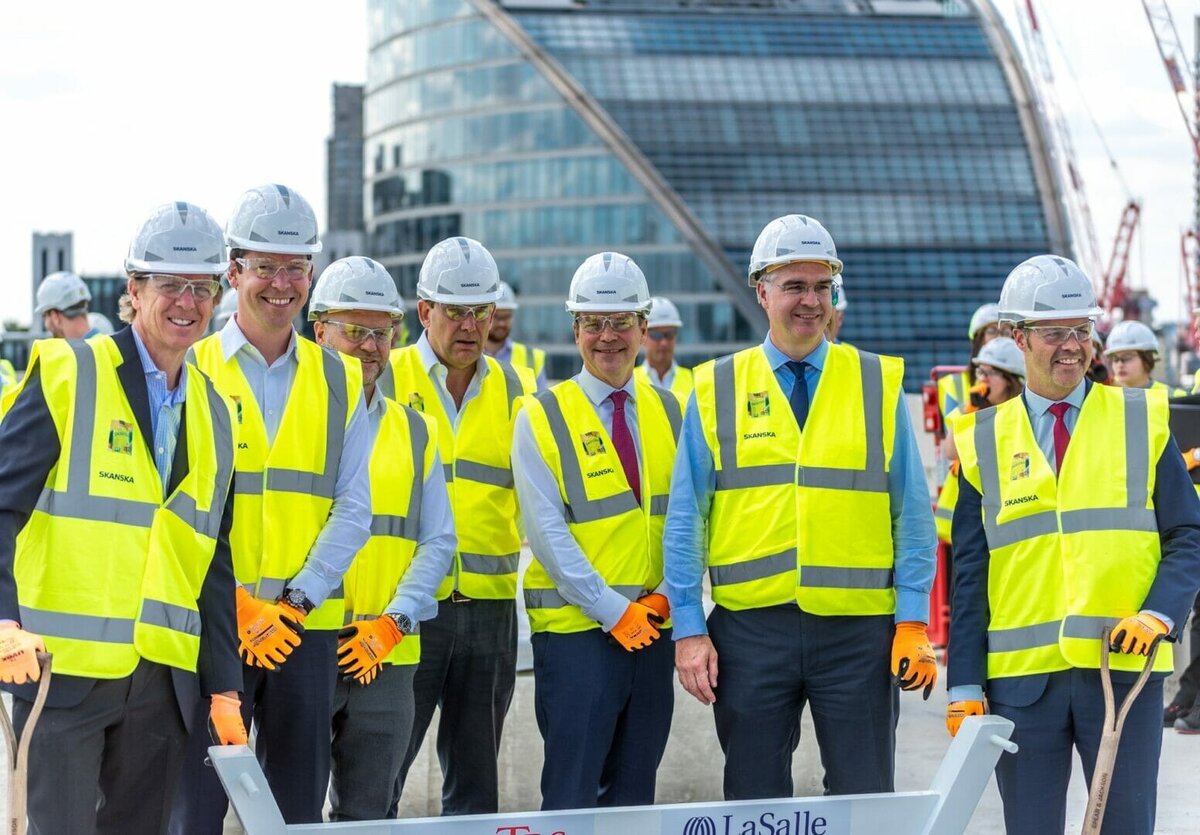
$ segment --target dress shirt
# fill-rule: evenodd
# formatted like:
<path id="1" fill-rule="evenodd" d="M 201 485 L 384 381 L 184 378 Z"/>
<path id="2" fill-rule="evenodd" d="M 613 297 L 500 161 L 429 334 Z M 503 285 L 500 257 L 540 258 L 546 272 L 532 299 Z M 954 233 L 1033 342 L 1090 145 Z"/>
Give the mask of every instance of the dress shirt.
<path id="1" fill-rule="evenodd" d="M 187 380 L 187 365 L 183 365 L 178 385 L 173 390 L 168 388 L 167 374 L 158 368 L 145 347 L 136 327 L 130 327 L 146 379 L 153 438 L 153 450 L 156 468 L 159 474 L 165 496 L 170 477 L 180 427 Z"/>
<path id="2" fill-rule="evenodd" d="M 676 376 L 679 365 L 673 360 L 666 374 L 660 377 L 657 371 L 652 367 L 648 361 L 643 362 L 643 368 L 647 373 L 650 380 L 654 385 L 670 390 Z"/>
<path id="3" fill-rule="evenodd" d="M 702 582 L 707 560 L 707 540 L 705 528 L 716 483 L 715 463 L 703 433 L 693 392 L 687 404 L 673 475 L 664 534 L 664 569 L 676 640 L 707 632 L 703 607 Z M 929 598 L 935 571 L 936 536 L 928 486 L 903 395 L 897 404 L 895 441 L 888 476 L 894 555 L 894 579 L 896 594 L 896 621 L 928 622 Z M 791 358 L 779 351 L 768 336 L 761 346 L 785 395 L 791 392 L 796 378 L 786 364 Z M 804 374 L 811 404 L 828 354 L 828 343 L 823 340 L 803 361 L 809 364 Z"/>
<path id="4" fill-rule="evenodd" d="M 507 339 L 502 347 L 492 356 L 496 359 L 512 365 L 513 343 L 511 339 Z M 545 365 L 536 375 L 536 388 L 537 392 L 547 391 L 549 387 L 545 372 Z M 529 348 L 530 356 L 532 359 L 533 349 Z"/>
<path id="5" fill-rule="evenodd" d="M 449 391 L 446 384 L 448 369 L 437 356 L 429 342 L 426 331 L 422 333 L 415 345 L 421 360 L 422 367 L 427 371 L 444 410 L 457 433 L 460 415 L 470 401 L 480 393 L 483 380 L 489 372 L 485 354 L 481 354 L 476 365 L 476 370 L 463 397 L 461 408 L 455 404 L 454 397 Z"/>
<path id="6" fill-rule="evenodd" d="M 520 410 L 515 421 L 512 458 L 514 482 L 531 549 L 554 582 L 564 599 L 581 608 L 585 615 L 599 622 L 603 631 L 610 631 L 626 611 L 630 601 L 611 588 L 594 568 L 572 535 L 565 520 L 565 510 L 557 480 L 545 462 L 533 434 L 526 410 Z M 609 397 L 616 389 L 595 377 L 585 368 L 571 380 L 578 384 L 594 407 L 606 431 L 611 435 L 614 406 Z M 630 395 L 625 405 L 626 417 L 641 467 L 634 380 L 632 376 L 621 388 Z M 643 497 L 650 491 L 643 489 Z"/>
<path id="7" fill-rule="evenodd" d="M 330 515 L 308 555 L 303 568 L 288 582 L 288 587 L 300 589 L 315 606 L 319 606 L 340 585 L 345 572 L 370 535 L 371 506 L 368 465 L 371 445 L 364 401 L 361 394 L 345 432 Z M 287 351 L 269 366 L 263 356 L 247 339 L 237 324 L 236 317 L 231 317 L 219 335 L 224 361 L 235 356 L 266 422 L 269 442 L 273 442 L 291 391 L 298 362 L 296 353 L 297 337 L 293 330 Z"/>

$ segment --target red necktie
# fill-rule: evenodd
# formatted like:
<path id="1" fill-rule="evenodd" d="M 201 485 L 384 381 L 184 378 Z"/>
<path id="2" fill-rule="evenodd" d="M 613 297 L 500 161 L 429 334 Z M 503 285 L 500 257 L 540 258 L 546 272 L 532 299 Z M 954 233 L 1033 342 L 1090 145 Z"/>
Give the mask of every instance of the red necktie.
<path id="1" fill-rule="evenodd" d="M 613 443 L 630 487 L 639 505 L 641 501 L 640 494 L 640 479 L 637 457 L 633 439 L 625 417 L 625 404 L 630 394 L 622 390 L 615 390 L 610 396 L 614 406 L 611 435 Z"/>
<path id="2" fill-rule="evenodd" d="M 1049 410 L 1055 417 L 1055 422 L 1053 428 L 1053 435 L 1056 463 L 1056 472 L 1060 472 L 1070 436 L 1065 423 L 1065 415 L 1071 404 L 1064 402 L 1058 402 L 1050 405 Z"/>

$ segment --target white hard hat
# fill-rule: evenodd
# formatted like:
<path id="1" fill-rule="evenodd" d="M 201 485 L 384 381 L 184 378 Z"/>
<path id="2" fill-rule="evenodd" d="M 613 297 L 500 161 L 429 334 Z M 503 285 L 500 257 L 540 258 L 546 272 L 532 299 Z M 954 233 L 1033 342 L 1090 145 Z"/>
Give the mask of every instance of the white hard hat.
<path id="1" fill-rule="evenodd" d="M 40 283 L 36 292 L 36 301 L 35 314 L 40 316 L 52 310 L 66 310 L 91 300 L 91 293 L 81 278 L 71 272 L 62 271 L 49 274 Z"/>
<path id="2" fill-rule="evenodd" d="M 114 328 L 113 324 L 107 317 L 100 313 L 96 312 L 89 312 L 87 316 L 89 327 L 102 334 L 109 335 L 114 334 Z"/>
<path id="3" fill-rule="evenodd" d="M 237 290 L 226 286 L 220 302 L 213 314 L 211 327 L 214 332 L 222 329 L 227 322 L 237 311 Z"/>
<path id="4" fill-rule="evenodd" d="M 566 309 L 571 312 L 605 312 L 644 311 L 650 306 L 650 298 L 646 279 L 642 271 L 634 261 L 627 256 L 614 252 L 602 252 L 591 256 L 583 262 L 574 274 L 569 287 Z"/>
<path id="5" fill-rule="evenodd" d="M 1122 351 L 1146 351 L 1153 352 L 1157 358 L 1159 348 L 1157 338 L 1151 329 L 1142 322 L 1135 320 L 1126 320 L 1117 324 L 1109 334 L 1104 352 L 1105 357 Z"/>
<path id="6" fill-rule="evenodd" d="M 279 184 L 267 184 L 250 189 L 241 195 L 226 224 L 225 239 L 230 248 L 289 255 L 309 255 L 319 253 L 322 247 L 318 232 L 317 218 L 310 204 L 297 192 Z"/>
<path id="7" fill-rule="evenodd" d="M 1000 319 L 1000 309 L 998 303 L 986 303 L 977 308 L 971 317 L 968 332 L 968 339 L 973 340 L 978 332 L 989 324 L 999 323 Z"/>
<path id="8" fill-rule="evenodd" d="M 834 310 L 838 312 L 845 312 L 848 306 L 848 299 L 844 287 L 839 283 L 837 290 L 837 300 L 834 306 Z"/>
<path id="9" fill-rule="evenodd" d="M 404 316 L 404 303 L 393 279 L 384 266 L 373 259 L 362 256 L 352 256 L 335 261 L 324 269 L 313 288 L 308 316 L 309 321 L 316 321 L 321 313 L 342 310 L 376 311 L 389 314 L 396 321 Z"/>
<path id="10" fill-rule="evenodd" d="M 673 303 L 665 297 L 651 297 L 650 306 L 648 328 L 669 327 L 681 328 L 683 324 L 679 311 Z"/>
<path id="11" fill-rule="evenodd" d="M 837 275 L 842 271 L 843 263 L 838 258 L 833 239 L 821 223 L 810 217 L 798 213 L 777 218 L 766 225 L 760 233 L 753 247 L 748 273 L 748 285 L 755 286 L 764 271 L 773 266 L 797 262 L 817 262 L 829 264 L 833 275 Z"/>
<path id="12" fill-rule="evenodd" d="M 1023 353 L 1011 337 L 997 337 L 986 344 L 981 348 L 979 354 L 970 361 L 975 365 L 987 365 L 1007 371 L 1023 379 L 1025 375 L 1025 363 Z"/>
<path id="13" fill-rule="evenodd" d="M 439 242 L 427 253 L 420 270 L 417 286 L 418 297 L 428 301 L 450 304 L 473 305 L 499 302 L 502 294 L 498 268 L 490 253 L 479 241 L 464 237 L 452 237 Z"/>
<path id="14" fill-rule="evenodd" d="M 1037 255 L 1023 262 L 1011 271 L 1005 281 L 1000 294 L 999 308 L 1001 320 L 1015 322 L 1098 317 L 1102 312 L 1096 303 L 1092 282 L 1072 260 L 1057 255 Z"/>
<path id="15" fill-rule="evenodd" d="M 497 310 L 515 310 L 519 308 L 515 293 L 510 285 L 506 282 L 500 280 L 501 296 L 496 305 Z"/>
<path id="16" fill-rule="evenodd" d="M 205 210 L 191 203 L 180 201 L 157 206 L 141 225 L 132 239 L 124 265 L 128 273 L 206 274 L 215 276 L 225 273 L 229 266 L 220 227 Z"/>

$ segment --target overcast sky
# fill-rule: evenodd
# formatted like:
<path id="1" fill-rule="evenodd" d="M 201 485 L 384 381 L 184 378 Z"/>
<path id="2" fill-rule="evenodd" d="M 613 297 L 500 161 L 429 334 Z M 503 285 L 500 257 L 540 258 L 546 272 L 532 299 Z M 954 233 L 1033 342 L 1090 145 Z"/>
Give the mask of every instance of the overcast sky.
<path id="1" fill-rule="evenodd" d="M 207 0 L 191 4 L 129 0 L 118 5 L 64 0 L 42 4 L 7 4 L 0 39 L 0 116 L 4 137 L 1 153 L 0 246 L 10 259 L 0 303 L 0 318 L 28 321 L 32 231 L 74 231 L 76 272 L 119 272 L 126 245 L 139 221 L 158 203 L 184 198 L 207 208 L 221 222 L 242 190 L 270 180 L 284 183 L 305 194 L 325 221 L 324 142 L 330 131 L 332 82 L 360 83 L 366 79 L 366 1 Z M 1143 200 L 1142 230 L 1133 250 L 1133 284 L 1148 284 L 1161 302 L 1160 313 L 1177 313 L 1180 276 L 1178 240 L 1192 213 L 1192 150 L 1138 0 L 1039 0 L 1049 48 L 1058 66 L 1058 92 L 1070 121 L 1102 252 L 1107 257 L 1126 197 L 1082 104 L 1090 106 L 1133 194 Z M 1192 54 L 1193 16 L 1200 12 L 1200 0 L 1170 1 L 1185 49 Z M 997 8 L 1013 21 L 1015 2 L 998 0 Z M 1064 54 L 1081 82 L 1077 88 L 1061 58 Z"/>

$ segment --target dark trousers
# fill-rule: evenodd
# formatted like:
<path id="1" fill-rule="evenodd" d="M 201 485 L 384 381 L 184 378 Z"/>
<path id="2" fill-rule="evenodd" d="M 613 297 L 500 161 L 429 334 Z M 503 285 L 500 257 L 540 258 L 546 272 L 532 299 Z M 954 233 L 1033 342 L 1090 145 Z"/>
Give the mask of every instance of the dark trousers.
<path id="1" fill-rule="evenodd" d="M 1104 703 L 1098 670 L 1073 669 L 1050 674 L 1042 697 L 1027 707 L 1015 707 L 990 701 L 990 711 L 1015 722 L 1012 740 L 1020 746 L 1019 755 L 1002 755 L 995 769 L 1003 804 L 1007 832 L 1021 835 L 1062 834 L 1065 828 L 1066 800 L 1072 764 L 1072 747 L 1078 752 L 1090 787 L 1103 726 Z M 1102 832 L 1114 835 L 1151 835 L 1154 829 L 1157 778 L 1162 732 L 1162 678 L 1148 681 L 1125 721 L 1112 778 Z M 1115 704 L 1119 706 L 1131 684 L 1113 682 Z"/>
<path id="2" fill-rule="evenodd" d="M 35 728 L 31 742 L 28 778 L 28 814 L 30 835 L 89 835 L 93 833 L 165 833 L 172 799 L 182 763 L 186 734 L 169 667 L 142 660 L 128 678 L 97 681 L 83 701 L 73 707 L 45 708 Z M 19 735 L 29 718 L 32 703 L 14 698 L 14 727 Z"/>
<path id="3" fill-rule="evenodd" d="M 257 731 L 255 753 L 286 823 L 321 823 L 330 770 L 330 727 L 336 671 L 336 630 L 307 630 L 301 643 L 275 672 L 243 665 L 242 711 L 248 729 L 252 719 Z M 207 731 L 207 704 L 202 718 L 198 716 L 189 740 L 182 780 L 171 812 L 171 835 L 221 835 L 228 804 L 227 797 L 212 767 L 204 764 L 209 743 Z"/>
<path id="4" fill-rule="evenodd" d="M 898 692 L 891 680 L 889 666 L 894 625 L 892 616 L 817 616 L 802 611 L 793 603 L 737 612 L 715 607 L 708 620 L 709 634 L 718 653 L 718 683 L 714 713 L 717 735 L 725 756 L 724 795 L 726 800 L 789 797 L 793 794 L 792 759 L 799 742 L 801 716 L 806 704 L 811 708 L 828 794 L 892 792 L 894 783 L 895 724 L 898 713 Z"/>
<path id="5" fill-rule="evenodd" d="M 651 646 L 631 654 L 598 629 L 568 634 L 541 632 L 532 635 L 535 683 L 535 715 L 544 743 L 545 757 L 541 780 L 542 810 L 643 805 L 652 805 L 655 800 L 656 772 L 668 740 L 673 710 L 674 655 L 669 629 Z"/>
<path id="6" fill-rule="evenodd" d="M 413 682 L 415 710 L 412 734 L 389 816 L 393 818 L 409 770 L 418 753 L 436 707 L 441 709 L 437 738 L 437 752 L 443 776 L 442 815 L 493 813 L 498 812 L 498 779 L 497 760 L 503 726 L 515 685 L 516 647 L 516 606 L 514 600 L 477 600 L 455 603 L 448 599 L 440 601 L 437 617 L 421 623 L 421 659 Z"/>
<path id="7" fill-rule="evenodd" d="M 351 679 L 339 679 L 335 691 L 332 722 L 332 753 L 330 791 L 331 821 L 361 821 L 382 819 L 387 816 L 403 759 L 407 751 L 414 717 L 413 680 L 417 665 L 384 664 L 374 681 L 364 687 Z"/>
<path id="8" fill-rule="evenodd" d="M 1189 641 L 1190 663 L 1180 676 L 1179 689 L 1174 701 L 1181 704 L 1189 705 L 1194 703 L 1200 693 L 1200 594 L 1195 601 L 1191 618 Z"/>

